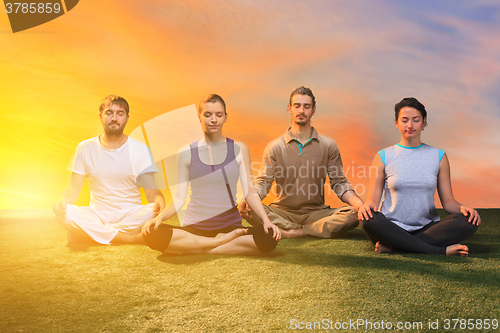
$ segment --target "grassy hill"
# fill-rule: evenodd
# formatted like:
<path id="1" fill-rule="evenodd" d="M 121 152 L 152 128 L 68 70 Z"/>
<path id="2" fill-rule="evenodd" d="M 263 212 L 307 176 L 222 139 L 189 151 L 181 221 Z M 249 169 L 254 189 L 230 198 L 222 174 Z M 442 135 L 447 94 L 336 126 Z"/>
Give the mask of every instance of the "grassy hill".
<path id="1" fill-rule="evenodd" d="M 435 332 L 444 332 L 446 323 L 458 330 L 463 322 L 450 319 L 474 319 L 474 329 L 486 319 L 500 320 L 500 209 L 479 210 L 484 223 L 475 235 L 463 243 L 470 247 L 470 258 L 404 253 L 377 254 L 359 226 L 345 238 L 322 240 L 308 238 L 281 241 L 272 256 L 253 257 L 196 255 L 170 258 L 141 245 L 103 246 L 82 245 L 68 246 L 66 239 L 66 231 L 59 227 L 47 211 L 0 211 L 0 290 L 2 297 L 0 308 L 0 332 L 269 332 L 296 331 L 301 327 L 323 331 L 344 326 L 343 332 L 375 331 L 390 324 L 395 332 L 397 323 L 412 329 L 398 331 L 429 331 L 430 322 L 439 327 Z"/>

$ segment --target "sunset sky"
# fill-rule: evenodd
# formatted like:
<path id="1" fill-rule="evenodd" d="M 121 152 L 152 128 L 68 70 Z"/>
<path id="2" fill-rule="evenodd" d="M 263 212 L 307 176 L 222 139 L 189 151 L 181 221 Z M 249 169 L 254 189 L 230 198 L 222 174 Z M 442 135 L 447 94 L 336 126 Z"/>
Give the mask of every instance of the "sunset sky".
<path id="1" fill-rule="evenodd" d="M 0 14 L 0 153 L 0 209 L 50 208 L 71 176 L 66 168 L 77 143 L 101 133 L 98 109 L 101 100 L 111 93 L 124 96 L 132 107 L 126 134 L 146 121 L 169 111 L 197 103 L 206 93 L 218 93 L 226 99 L 229 117 L 224 134 L 249 145 L 253 162 L 260 162 L 266 143 L 284 133 L 290 121 L 286 108 L 290 91 L 302 85 L 312 88 L 318 102 L 313 124 L 318 132 L 335 140 L 340 148 L 347 176 L 365 200 L 368 179 L 357 172 L 370 165 L 377 150 L 400 142 L 394 123 L 393 106 L 404 97 L 415 96 L 428 109 L 428 126 L 423 133 L 423 142 L 444 149 L 450 160 L 454 193 L 457 200 L 473 207 L 500 207 L 500 3 L 495 0 L 453 1 L 398 1 L 394 0 L 324 1 L 240 1 L 82 0 L 72 11 L 46 24 L 13 35 L 6 13 Z M 81 195 L 79 204 L 88 204 L 88 193 Z M 332 196 L 327 202 L 336 206 L 340 202 Z"/>

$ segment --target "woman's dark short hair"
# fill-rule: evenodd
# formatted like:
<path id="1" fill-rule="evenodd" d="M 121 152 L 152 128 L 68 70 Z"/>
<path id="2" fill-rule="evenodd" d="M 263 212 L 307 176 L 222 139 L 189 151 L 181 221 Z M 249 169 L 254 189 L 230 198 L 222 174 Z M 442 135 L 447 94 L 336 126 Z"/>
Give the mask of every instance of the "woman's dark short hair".
<path id="1" fill-rule="evenodd" d="M 401 101 L 396 104 L 394 109 L 395 111 L 395 119 L 397 120 L 399 116 L 400 110 L 405 107 L 411 107 L 417 109 L 421 114 L 422 118 L 426 118 L 427 116 L 427 112 L 424 105 L 417 100 L 416 98 L 412 97 L 406 97 L 408 98 L 403 98 Z"/>
<path id="2" fill-rule="evenodd" d="M 226 110 L 226 106 L 225 102 L 222 97 L 216 94 L 209 94 L 205 96 L 201 99 L 201 100 L 198 107 L 198 113 L 200 113 L 202 108 L 202 105 L 206 103 L 215 103 L 219 102 L 223 107 L 225 113 L 227 114 Z"/>

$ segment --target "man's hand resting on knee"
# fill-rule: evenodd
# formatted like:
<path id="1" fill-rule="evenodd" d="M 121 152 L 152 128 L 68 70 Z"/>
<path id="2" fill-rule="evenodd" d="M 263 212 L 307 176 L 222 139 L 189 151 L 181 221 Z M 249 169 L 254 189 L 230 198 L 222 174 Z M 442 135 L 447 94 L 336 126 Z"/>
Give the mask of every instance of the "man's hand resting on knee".
<path id="1" fill-rule="evenodd" d="M 66 202 L 64 198 L 62 198 L 53 205 L 53 211 L 56 216 L 61 216 L 66 214 L 65 209 L 66 211 L 67 206 Z"/>

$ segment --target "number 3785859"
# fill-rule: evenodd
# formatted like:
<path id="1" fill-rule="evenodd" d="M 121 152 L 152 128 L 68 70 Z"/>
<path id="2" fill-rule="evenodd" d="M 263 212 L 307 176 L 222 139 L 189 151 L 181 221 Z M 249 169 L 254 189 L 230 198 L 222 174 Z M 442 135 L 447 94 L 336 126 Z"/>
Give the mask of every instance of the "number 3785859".
<path id="1" fill-rule="evenodd" d="M 39 14 L 46 13 L 59 13 L 61 10 L 61 5 L 58 3 L 5 3 L 7 14 L 14 13 L 22 13 L 27 14 L 32 13 L 30 14 L 41 13 Z"/>

